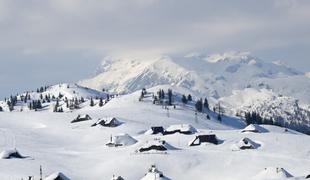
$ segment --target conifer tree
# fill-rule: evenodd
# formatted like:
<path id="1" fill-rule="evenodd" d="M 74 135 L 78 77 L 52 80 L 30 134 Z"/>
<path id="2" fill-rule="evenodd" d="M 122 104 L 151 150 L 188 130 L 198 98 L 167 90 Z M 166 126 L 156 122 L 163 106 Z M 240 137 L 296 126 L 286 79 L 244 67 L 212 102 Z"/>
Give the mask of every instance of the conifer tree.
<path id="1" fill-rule="evenodd" d="M 99 107 L 102 107 L 103 105 L 103 100 L 100 96 L 99 103 Z"/>
<path id="2" fill-rule="evenodd" d="M 222 121 L 222 118 L 220 114 L 218 114 L 218 118 L 217 116 L 218 121 Z"/>
<path id="3" fill-rule="evenodd" d="M 183 93 L 181 101 L 185 104 L 187 104 L 187 99 L 185 95 Z"/>
<path id="4" fill-rule="evenodd" d="M 164 99 L 165 97 L 165 93 L 163 89 L 161 91 L 161 98 Z"/>
<path id="5" fill-rule="evenodd" d="M 93 107 L 94 106 L 94 102 L 92 97 L 90 100 L 90 106 Z"/>
<path id="6" fill-rule="evenodd" d="M 201 99 L 197 100 L 197 101 L 195 105 L 195 107 L 198 112 L 202 112 L 203 106 L 202 99 Z"/>
<path id="7" fill-rule="evenodd" d="M 209 110 L 209 104 L 207 98 L 205 98 L 204 101 L 204 107 Z"/>
<path id="8" fill-rule="evenodd" d="M 191 94 L 188 94 L 187 100 L 190 101 L 192 101 L 192 97 Z"/>
<path id="9" fill-rule="evenodd" d="M 168 105 L 172 105 L 172 94 L 173 96 L 172 91 L 171 89 L 168 89 Z"/>
<path id="10" fill-rule="evenodd" d="M 58 112 L 59 102 L 58 98 L 56 101 L 56 103 L 54 107 L 53 112 Z"/>

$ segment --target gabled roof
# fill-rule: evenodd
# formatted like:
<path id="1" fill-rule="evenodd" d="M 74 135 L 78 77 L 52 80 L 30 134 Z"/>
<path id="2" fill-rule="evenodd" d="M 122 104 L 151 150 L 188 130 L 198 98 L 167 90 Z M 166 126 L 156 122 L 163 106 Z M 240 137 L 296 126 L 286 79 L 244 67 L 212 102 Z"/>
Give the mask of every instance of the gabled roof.
<path id="1" fill-rule="evenodd" d="M 160 134 L 164 134 L 165 130 L 162 126 L 154 126 L 152 127 L 144 133 L 147 135 L 156 134 L 162 133 Z"/>
<path id="2" fill-rule="evenodd" d="M 293 177 L 293 175 L 292 175 L 283 168 L 275 167 L 267 167 L 254 177 L 254 179 L 285 179 Z"/>
<path id="3" fill-rule="evenodd" d="M 84 121 L 91 120 L 92 118 L 87 114 L 82 114 L 84 115 L 79 115 L 73 120 L 70 122 L 72 123 Z"/>
<path id="4" fill-rule="evenodd" d="M 260 130 L 259 126 L 260 128 L 260 126 L 256 124 L 251 124 L 249 125 L 242 130 L 241 132 L 258 132 L 259 134 Z"/>
<path id="5" fill-rule="evenodd" d="M 146 174 L 141 180 L 170 180 L 170 179 L 164 176 L 162 172 L 157 169 L 155 165 L 152 165 L 151 167 Z"/>
<path id="6" fill-rule="evenodd" d="M 56 172 L 50 175 L 43 179 L 46 180 L 71 180 L 62 173 L 60 172 Z"/>
<path id="7" fill-rule="evenodd" d="M 231 149 L 234 151 L 242 150 L 251 149 L 256 149 L 261 146 L 261 145 L 255 142 L 250 139 L 245 137 L 246 138 L 243 138 L 239 141 L 231 146 Z"/>
<path id="8" fill-rule="evenodd" d="M 202 143 L 207 143 L 218 144 L 218 139 L 217 139 L 215 134 L 208 134 L 206 135 L 197 135 L 194 139 L 189 142 L 189 146 L 193 146 L 200 145 Z"/>
<path id="9" fill-rule="evenodd" d="M 197 130 L 192 126 L 188 124 L 178 124 L 174 125 L 171 125 L 166 129 L 165 134 L 169 134 L 178 132 L 186 134 L 193 134 L 197 132 Z"/>
<path id="10" fill-rule="evenodd" d="M 120 134 L 115 136 L 105 145 L 110 146 L 125 146 L 132 145 L 138 142 L 138 141 L 129 135 L 127 134 Z"/>
<path id="11" fill-rule="evenodd" d="M 20 154 L 16 149 L 11 149 L 9 150 L 5 150 L 0 153 L 0 159 L 5 159 L 20 158 L 26 158 Z"/>
<path id="12" fill-rule="evenodd" d="M 168 143 L 167 142 L 162 140 L 155 139 L 153 140 L 144 142 L 146 143 L 140 147 L 138 151 L 140 152 L 149 151 L 163 151 L 172 150 L 176 150 L 176 148 L 172 146 Z"/>
<path id="13" fill-rule="evenodd" d="M 114 117 L 110 117 L 105 119 L 100 119 L 95 123 L 91 126 L 103 125 L 102 126 L 112 127 L 116 127 L 122 124 L 120 121 L 119 121 Z"/>

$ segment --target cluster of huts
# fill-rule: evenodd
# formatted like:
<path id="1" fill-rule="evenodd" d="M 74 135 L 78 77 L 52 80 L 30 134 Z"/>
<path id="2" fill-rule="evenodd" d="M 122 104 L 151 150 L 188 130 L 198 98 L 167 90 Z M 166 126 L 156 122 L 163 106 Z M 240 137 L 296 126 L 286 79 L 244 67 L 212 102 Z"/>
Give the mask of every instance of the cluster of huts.
<path id="1" fill-rule="evenodd" d="M 171 125 L 165 129 L 163 126 L 154 126 L 145 132 L 145 135 L 155 135 L 160 134 L 164 136 L 179 133 L 179 134 L 190 135 L 196 134 L 198 131 L 194 127 L 189 124 L 178 124 L 174 125 Z M 171 149 L 175 149 L 165 141 L 161 140 L 153 140 L 151 141 L 146 141 L 145 144 L 140 147 L 136 152 L 157 151 L 166 151 Z M 106 145 L 110 147 L 128 146 L 139 142 L 134 138 L 127 134 L 119 134 L 115 136 L 111 136 L 109 141 Z M 190 146 L 198 146 L 202 144 L 216 144 L 214 145 L 220 144 L 220 141 L 215 134 L 211 133 L 209 134 L 198 134 L 187 144 Z M 254 141 L 246 137 L 244 137 L 238 142 L 232 145 L 231 149 L 234 151 L 238 150 L 253 149 L 260 147 L 260 145 Z M 103 118 L 99 119 L 94 123 L 90 126 L 116 127 L 121 125 L 123 123 L 114 117 Z M 259 125 L 251 124 L 245 128 L 240 132 L 245 133 L 256 133 L 265 132 L 264 128 L 260 127 Z M 83 115 L 78 115 L 75 119 L 70 122 L 75 123 L 79 122 L 93 120 L 87 113 Z"/>
<path id="2" fill-rule="evenodd" d="M 212 144 L 217 145 L 223 142 L 217 138 L 216 134 L 212 133 L 202 134 L 196 134 L 198 132 L 194 127 L 188 124 L 178 124 L 176 125 L 172 125 L 165 129 L 164 127 L 160 126 L 155 126 L 151 128 L 144 133 L 147 135 L 156 135 L 160 134 L 166 136 L 164 135 L 169 135 L 173 134 L 178 133 L 186 135 L 191 135 L 195 134 L 195 137 L 187 144 L 190 146 L 198 146 L 204 144 Z M 157 135 L 156 138 L 149 140 L 140 143 L 140 147 L 135 151 L 139 153 L 154 152 L 159 152 L 171 150 L 175 150 L 177 149 L 164 140 L 162 140 Z M 119 134 L 113 137 L 111 136 L 109 141 L 106 145 L 110 147 L 114 147 L 127 146 L 135 144 L 139 141 L 127 134 Z M 239 141 L 232 145 L 231 148 L 234 151 L 244 150 L 249 149 L 256 149 L 260 147 L 260 144 L 250 139 L 251 138 L 244 137 Z M 258 133 L 263 132 L 264 129 L 258 125 L 249 125 L 240 132 L 243 133 Z"/>
<path id="3" fill-rule="evenodd" d="M 156 126 L 152 127 L 144 133 L 147 135 L 156 135 L 160 134 L 165 136 L 177 133 L 187 135 L 192 135 L 198 132 L 194 127 L 188 124 L 179 124 L 175 125 L 172 125 L 167 128 L 160 126 Z M 140 153 L 161 152 L 171 150 L 178 150 L 163 139 L 162 141 L 157 135 L 157 138 L 145 141 L 135 152 Z M 269 178 L 271 177 L 275 179 L 282 178 L 289 178 L 294 177 L 283 168 L 267 167 L 253 178 L 256 179 Z M 129 146 L 137 143 L 139 141 L 127 134 L 119 134 L 113 137 L 111 136 L 109 141 L 106 145 L 110 147 Z M 208 134 L 198 134 L 187 144 L 190 146 L 198 146 L 202 144 L 212 144 L 216 145 L 221 142 L 214 133 Z M 239 141 L 232 145 L 231 148 L 234 151 L 244 150 L 251 149 L 256 149 L 260 147 L 260 144 L 250 139 L 251 138 L 244 137 Z M 153 164 L 145 175 L 141 180 L 171 180 L 164 176 L 162 172 L 157 169 Z M 121 122 L 114 117 L 111 117 L 103 119 L 99 119 L 96 123 L 92 124 L 92 128 L 94 126 L 116 127 L 122 124 Z M 0 153 L 0 159 L 23 158 L 27 158 L 21 155 L 15 148 L 11 150 L 5 150 Z M 260 133 L 268 131 L 260 126 L 255 124 L 251 124 L 243 129 L 240 133 Z M 61 172 L 56 172 L 44 178 L 44 180 L 71 180 Z M 92 120 L 91 116 L 87 115 L 79 115 L 70 123 L 75 123 L 85 121 Z M 124 178 L 120 176 L 113 176 L 111 180 L 124 180 Z M 310 174 L 303 178 L 310 179 Z"/>

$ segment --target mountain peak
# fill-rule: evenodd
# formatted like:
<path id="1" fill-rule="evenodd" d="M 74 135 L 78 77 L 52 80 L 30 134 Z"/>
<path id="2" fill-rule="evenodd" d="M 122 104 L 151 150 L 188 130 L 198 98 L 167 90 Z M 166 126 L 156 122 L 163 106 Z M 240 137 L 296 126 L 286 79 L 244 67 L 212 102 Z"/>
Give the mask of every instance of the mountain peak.
<path id="1" fill-rule="evenodd" d="M 209 56 L 204 60 L 206 60 L 211 63 L 216 63 L 222 61 L 234 61 L 239 60 L 237 61 L 243 60 L 247 60 L 254 59 L 250 54 L 250 52 L 242 52 L 234 51 L 231 51 L 227 52 L 219 54 L 214 54 Z"/>

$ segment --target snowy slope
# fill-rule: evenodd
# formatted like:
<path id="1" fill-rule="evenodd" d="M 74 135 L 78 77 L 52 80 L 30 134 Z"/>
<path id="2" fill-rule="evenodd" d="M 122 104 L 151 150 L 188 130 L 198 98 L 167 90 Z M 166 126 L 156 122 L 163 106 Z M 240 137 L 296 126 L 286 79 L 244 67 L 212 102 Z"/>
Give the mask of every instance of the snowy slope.
<path id="1" fill-rule="evenodd" d="M 57 99 L 59 100 L 59 105 L 65 109 L 65 111 L 70 109 L 66 108 L 65 99 L 68 99 L 68 101 L 72 101 L 75 99 L 81 100 L 79 99 L 84 98 L 85 102 L 88 102 L 91 98 L 95 99 L 100 98 L 106 99 L 107 95 L 106 93 L 102 92 L 75 84 L 71 83 L 62 83 L 64 84 L 59 84 L 51 86 L 46 87 L 46 89 L 44 88 L 43 92 L 31 91 L 30 91 L 23 93 L 17 95 L 17 104 L 14 108 L 14 111 L 28 111 L 29 109 L 28 107 L 30 103 L 34 100 L 41 100 L 43 108 L 43 110 L 45 109 L 52 111 Z M 9 111 L 9 109 L 8 104 L 4 101 L 0 101 L 0 105 L 3 109 L 5 111 Z M 29 96 L 29 100 L 28 98 L 27 101 L 22 100 L 22 96 L 23 97 L 27 96 L 25 95 Z M 51 101 L 47 103 L 46 98 L 48 96 L 50 100 Z M 98 104 L 98 100 L 93 100 L 97 103 L 94 104 Z M 83 106 L 83 102 L 79 105 Z"/>
<path id="2" fill-rule="evenodd" d="M 206 119 L 205 114 L 198 114 L 197 119 L 191 104 L 187 106 L 177 105 L 176 109 L 169 107 L 169 117 L 166 110 L 160 105 L 153 105 L 150 94 L 139 102 L 140 91 L 134 93 L 114 98 L 102 107 L 94 106 L 95 107 L 86 106 L 78 110 L 66 113 L 53 113 L 48 111 L 28 112 L 0 112 L 0 151 L 15 148 L 22 154 L 32 158 L 26 159 L 0 160 L 0 177 L 4 179 L 21 179 L 33 174 L 38 179 L 40 164 L 43 168 L 43 177 L 56 172 L 61 172 L 69 178 L 76 180 L 89 180 L 110 179 L 114 175 L 123 177 L 127 180 L 138 180 L 143 178 L 152 164 L 156 164 L 159 170 L 168 178 L 174 180 L 203 179 L 239 180 L 263 177 L 262 173 L 266 167 L 278 167 L 282 168 L 295 177 L 303 177 L 310 173 L 310 137 L 306 135 L 292 131 L 287 131 L 283 128 L 271 126 L 263 126 L 267 131 L 263 133 L 240 133 L 244 126 L 237 119 L 225 117 L 222 123 L 217 121 L 215 115 L 211 114 L 211 120 Z M 188 143 L 198 134 L 187 135 L 177 133 L 170 135 L 147 135 L 143 133 L 152 126 L 162 126 L 166 128 L 178 124 L 190 124 L 197 129 L 199 134 L 215 133 L 221 144 L 217 145 L 209 144 L 189 148 Z M 138 154 L 134 152 L 148 141 L 156 139 L 164 140 L 177 149 L 166 153 L 152 153 Z M 111 136 L 127 133 L 139 142 L 123 147 L 109 147 L 105 145 L 109 140 Z M 261 145 L 257 150 L 232 151 L 231 146 L 246 136 Z M 115 117 L 124 123 L 116 128 L 102 127 L 90 127 L 98 118 Z M 79 114 L 89 114 L 93 120 L 73 124 L 69 122 Z M 150 93 L 166 86 L 160 86 L 151 90 L 146 90 Z"/>
<path id="3" fill-rule="evenodd" d="M 62 94 L 64 99 L 66 96 L 68 99 L 77 98 L 81 98 L 81 97 L 89 99 L 92 97 L 92 98 L 101 97 L 105 97 L 106 95 L 105 93 L 92 89 L 75 84 L 65 83 L 61 84 L 59 84 L 48 87 L 46 91 L 42 93 L 43 96 L 48 95 L 53 95 L 58 98 L 59 94 Z M 30 95 L 35 99 L 39 99 L 39 97 L 41 93 L 34 92 Z"/>

